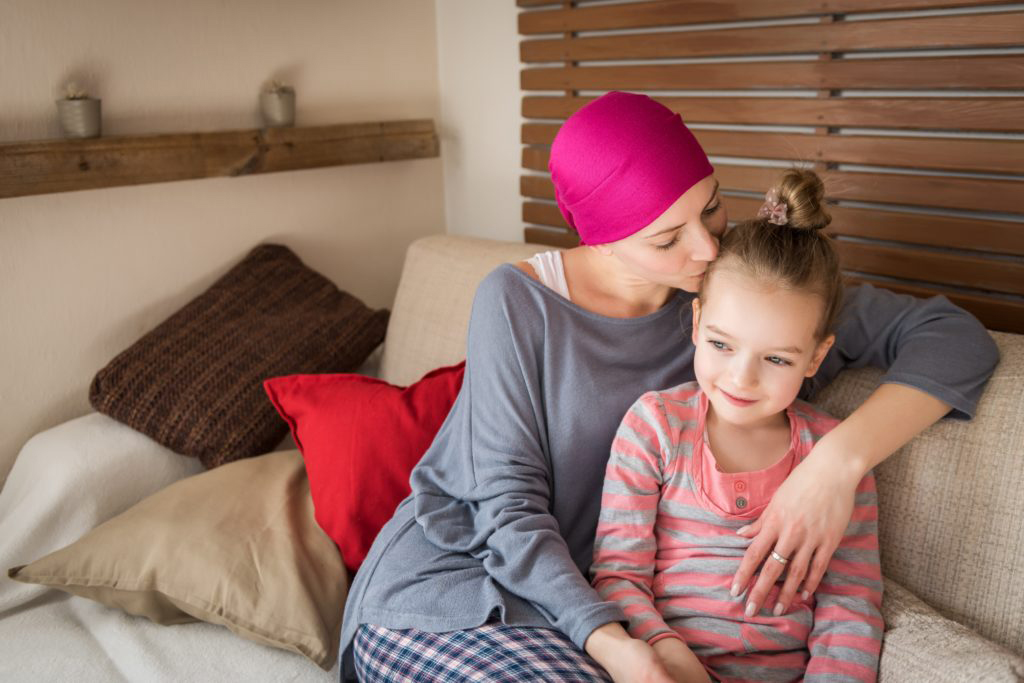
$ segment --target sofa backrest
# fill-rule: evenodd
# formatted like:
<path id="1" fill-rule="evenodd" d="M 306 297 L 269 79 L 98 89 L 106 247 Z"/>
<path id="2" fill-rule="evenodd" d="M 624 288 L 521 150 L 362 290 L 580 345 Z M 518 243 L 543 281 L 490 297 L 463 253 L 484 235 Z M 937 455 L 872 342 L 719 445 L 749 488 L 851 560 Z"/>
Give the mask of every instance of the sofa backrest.
<path id="1" fill-rule="evenodd" d="M 1024 407 L 1024 335 L 993 333 L 1002 353 L 1001 365 L 988 385 L 974 421 L 944 420 L 929 429 L 876 469 L 881 512 L 880 531 L 884 572 L 950 617 L 1024 655 Z M 450 236 L 433 236 L 415 241 L 409 248 L 385 340 L 380 377 L 390 382 L 406 386 L 438 366 L 453 364 L 465 358 L 465 337 L 473 295 L 479 281 L 499 263 L 520 260 L 551 247 Z M 845 417 L 871 393 L 882 376 L 876 368 L 846 371 L 815 400 L 836 417 Z"/>

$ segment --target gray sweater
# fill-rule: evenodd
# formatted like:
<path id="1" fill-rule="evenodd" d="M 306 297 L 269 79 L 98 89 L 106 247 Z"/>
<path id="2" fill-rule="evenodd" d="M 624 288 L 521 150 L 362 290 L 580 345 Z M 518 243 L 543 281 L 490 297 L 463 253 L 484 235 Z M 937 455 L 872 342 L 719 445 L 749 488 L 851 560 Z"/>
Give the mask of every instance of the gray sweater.
<path id="1" fill-rule="evenodd" d="M 642 393 L 693 380 L 693 346 L 690 340 L 692 294 L 680 290 L 658 311 L 639 318 L 615 319 L 586 311 L 509 265 L 502 265 L 485 278 L 475 295 L 468 332 L 466 373 L 460 394 L 433 443 L 411 474 L 412 492 L 381 531 L 350 587 L 342 630 L 343 677 L 353 677 L 350 646 L 357 626 L 368 622 L 392 629 L 457 630 L 479 626 L 495 611 L 506 624 L 556 627 L 581 646 L 598 625 L 627 619 L 615 603 L 603 601 L 585 578 L 591 562 L 603 480 L 612 440 L 623 415 Z M 994 343 L 979 322 L 943 297 L 921 300 L 865 285 L 848 289 L 836 342 L 816 376 L 806 381 L 800 396 L 806 400 L 845 368 L 872 365 L 888 369 L 884 381 L 914 386 L 952 405 L 954 417 L 969 417 L 999 357 Z"/>

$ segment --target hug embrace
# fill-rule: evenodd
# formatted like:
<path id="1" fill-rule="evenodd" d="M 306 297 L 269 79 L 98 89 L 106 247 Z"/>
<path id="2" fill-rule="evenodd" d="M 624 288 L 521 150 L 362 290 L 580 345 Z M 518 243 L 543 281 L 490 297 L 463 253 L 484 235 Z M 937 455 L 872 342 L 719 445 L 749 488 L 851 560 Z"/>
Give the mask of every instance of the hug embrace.
<path id="1" fill-rule="evenodd" d="M 866 286 L 843 287 L 829 237 L 822 182 L 810 171 L 788 171 L 770 191 L 759 215 L 726 231 L 728 221 L 709 159 L 678 115 L 646 96 L 612 91 L 582 108 L 565 122 L 552 144 L 550 168 L 560 210 L 580 236 L 581 246 L 498 267 L 479 285 L 471 312 L 464 383 L 451 412 L 410 478 L 412 491 L 377 537 L 348 593 L 341 644 L 344 678 L 371 681 L 716 681 L 875 680 L 883 630 L 873 467 L 941 417 L 969 418 L 999 356 L 981 323 L 942 297 L 922 300 Z M 805 402 L 846 367 L 885 367 L 884 383 L 847 419 L 838 422 Z"/>

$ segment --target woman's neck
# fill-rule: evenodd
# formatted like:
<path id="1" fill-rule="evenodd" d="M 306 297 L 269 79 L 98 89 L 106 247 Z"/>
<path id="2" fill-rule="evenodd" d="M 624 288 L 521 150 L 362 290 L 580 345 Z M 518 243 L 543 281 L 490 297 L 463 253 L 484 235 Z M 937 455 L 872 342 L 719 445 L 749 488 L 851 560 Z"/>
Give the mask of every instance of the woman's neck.
<path id="1" fill-rule="evenodd" d="M 571 301 L 587 310 L 610 317 L 624 318 L 639 317 L 655 312 L 668 302 L 676 291 L 671 287 L 640 278 L 628 272 L 613 257 L 604 255 L 593 249 L 584 246 L 566 250 L 563 254 L 563 264 Z"/>
<path id="2" fill-rule="evenodd" d="M 705 422 L 705 426 L 712 453 L 720 470 L 729 473 L 758 471 L 770 467 L 787 454 L 791 444 L 791 436 L 788 415 L 783 411 L 757 425 L 736 425 L 723 419 L 715 413 L 713 406 L 709 403 Z"/>

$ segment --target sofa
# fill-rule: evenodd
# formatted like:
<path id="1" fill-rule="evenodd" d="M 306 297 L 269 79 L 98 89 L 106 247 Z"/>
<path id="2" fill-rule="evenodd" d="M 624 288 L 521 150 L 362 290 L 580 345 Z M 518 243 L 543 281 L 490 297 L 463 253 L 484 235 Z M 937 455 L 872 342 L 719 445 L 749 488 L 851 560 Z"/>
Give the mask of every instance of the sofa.
<path id="1" fill-rule="evenodd" d="M 883 612 L 887 626 L 880 667 L 880 680 L 897 682 L 1024 681 L 1024 514 L 1017 502 L 1024 483 L 1024 336 L 993 332 L 1002 358 L 972 421 L 943 419 L 877 468 L 884 586 Z M 41 586 L 0 580 L 0 680 L 193 680 L 212 676 L 219 680 L 337 680 L 336 653 L 321 652 L 317 669 L 307 651 L 274 649 L 258 638 L 244 640 L 211 619 L 165 626 Z M 93 412 L 37 435 L 23 448 L 0 499 L 0 558 L 8 568 L 59 548 L 144 500 L 203 473 L 196 459 L 186 459 L 106 416 Z M 466 327 L 476 284 L 498 264 L 523 259 L 548 247 L 439 234 L 416 241 L 408 249 L 384 343 L 358 371 L 400 386 L 410 385 L 434 369 L 464 360 Z M 848 414 L 874 389 L 882 373 L 877 369 L 847 371 L 814 401 L 839 418 Z M 296 448 L 288 438 L 277 450 Z M 302 470 L 295 450 L 290 458 Z"/>

